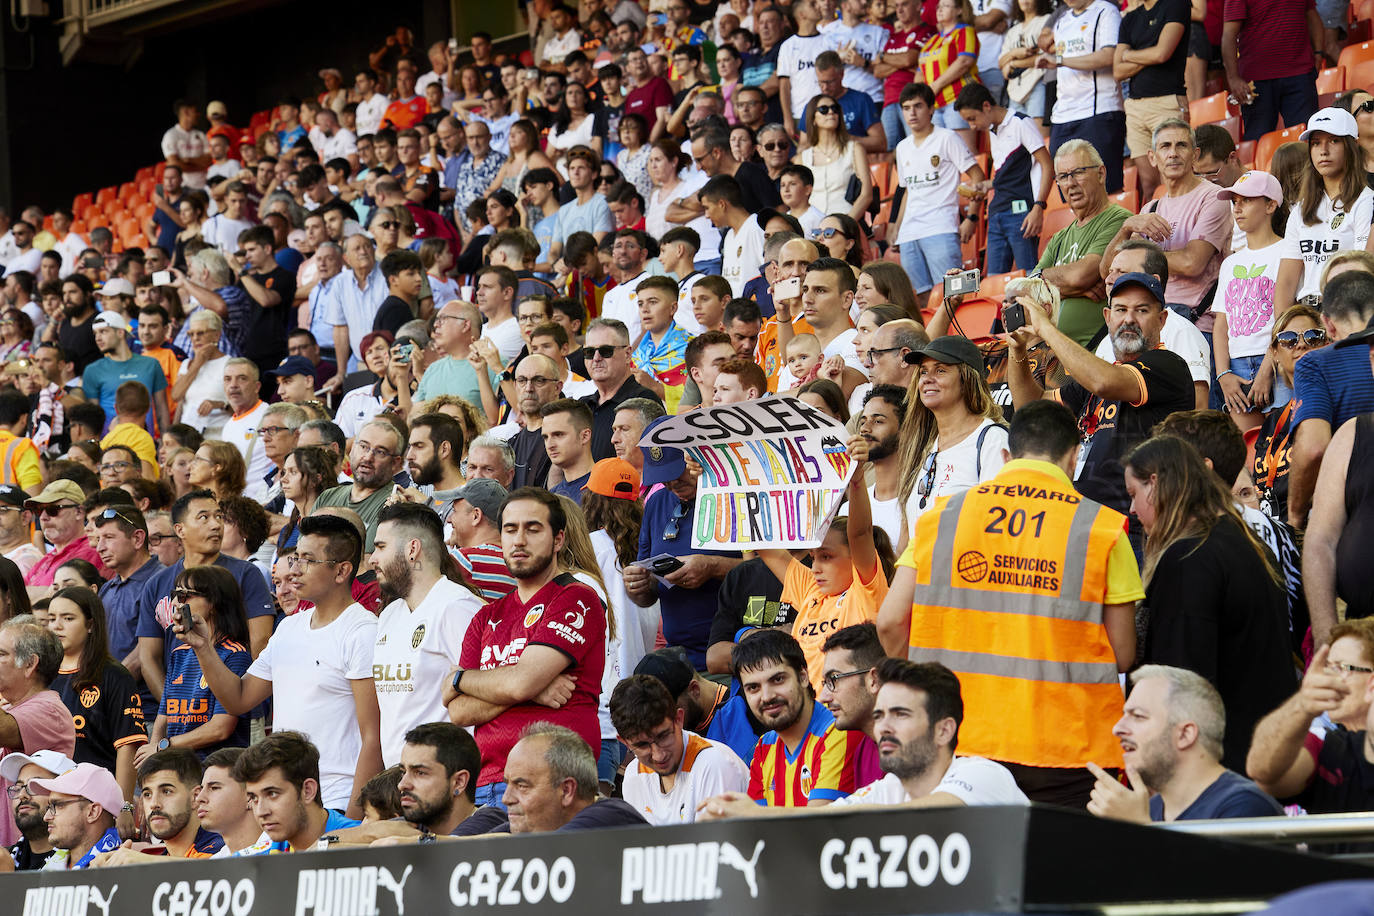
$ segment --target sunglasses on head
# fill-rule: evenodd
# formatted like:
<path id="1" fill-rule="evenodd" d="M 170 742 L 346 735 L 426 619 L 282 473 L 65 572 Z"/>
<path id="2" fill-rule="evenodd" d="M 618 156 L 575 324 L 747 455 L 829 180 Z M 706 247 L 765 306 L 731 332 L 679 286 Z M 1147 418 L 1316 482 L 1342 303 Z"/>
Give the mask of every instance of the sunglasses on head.
<path id="1" fill-rule="evenodd" d="M 1275 342 L 1278 346 L 1288 349 L 1296 348 L 1300 339 L 1306 347 L 1311 348 L 1319 347 L 1327 343 L 1327 335 L 1324 329 L 1314 328 L 1300 332 L 1290 330 L 1282 331 L 1275 335 Z"/>

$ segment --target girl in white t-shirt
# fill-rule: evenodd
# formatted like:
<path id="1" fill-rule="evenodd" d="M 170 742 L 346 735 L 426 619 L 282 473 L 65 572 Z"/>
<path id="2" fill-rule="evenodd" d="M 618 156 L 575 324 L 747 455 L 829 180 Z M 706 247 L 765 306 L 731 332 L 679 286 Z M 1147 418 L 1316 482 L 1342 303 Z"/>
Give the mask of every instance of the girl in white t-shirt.
<path id="1" fill-rule="evenodd" d="M 908 392 L 908 408 L 902 430 L 902 478 L 898 496 L 904 510 L 903 539 L 896 552 L 900 555 L 913 533 L 921 514 L 933 506 L 938 498 L 962 492 L 996 475 L 1004 463 L 1007 434 L 1000 407 L 995 403 L 983 375 L 981 354 L 975 345 L 963 337 L 941 337 L 921 352 L 922 360 Z"/>
<path id="2" fill-rule="evenodd" d="M 1219 270 L 1218 286 L 1211 309 L 1215 316 L 1213 335 L 1216 381 L 1227 408 L 1242 431 L 1262 424 L 1264 407 L 1271 400 L 1272 388 L 1267 382 L 1251 388 L 1267 357 L 1274 318 L 1274 294 L 1284 248 L 1283 233 L 1288 217 L 1279 180 L 1265 171 L 1249 171 L 1240 176 L 1231 188 L 1218 193 L 1218 198 L 1229 199 L 1236 226 L 1246 233 L 1246 247 L 1226 257 Z M 1272 365 L 1264 374 L 1272 380 Z"/>
<path id="3" fill-rule="evenodd" d="M 1374 192 L 1367 188 L 1364 155 L 1358 141 L 1358 125 L 1353 115 L 1341 109 L 1327 108 L 1315 113 L 1300 137 L 1308 143 L 1309 155 L 1301 180 L 1300 193 L 1288 220 L 1275 297 L 1275 313 L 1281 314 L 1303 297 L 1319 295 L 1322 266 L 1336 251 L 1348 249 L 1370 250 L 1371 218 L 1374 214 Z"/>

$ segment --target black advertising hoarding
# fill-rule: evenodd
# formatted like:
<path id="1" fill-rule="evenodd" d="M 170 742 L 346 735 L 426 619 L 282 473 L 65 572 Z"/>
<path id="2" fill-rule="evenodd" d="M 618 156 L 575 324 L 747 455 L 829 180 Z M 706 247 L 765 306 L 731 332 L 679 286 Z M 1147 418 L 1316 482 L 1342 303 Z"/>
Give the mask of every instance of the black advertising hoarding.
<path id="1" fill-rule="evenodd" d="M 748 820 L 665 828 L 630 828 L 586 833 L 480 838 L 448 843 L 185 862 L 59 873 L 21 873 L 0 878 L 7 903 L 0 912 L 29 916 L 427 916 L 491 909 L 500 913 L 774 914 L 1018 912 L 1026 905 L 1170 899 L 1170 883 L 1183 879 L 1193 900 L 1204 883 L 1212 899 L 1265 896 L 1319 881 L 1374 875 L 1372 869 L 1305 856 L 1105 822 L 1069 812 L 1022 808 L 954 808 Z M 1141 869 L 1149 860 L 1168 867 Z"/>

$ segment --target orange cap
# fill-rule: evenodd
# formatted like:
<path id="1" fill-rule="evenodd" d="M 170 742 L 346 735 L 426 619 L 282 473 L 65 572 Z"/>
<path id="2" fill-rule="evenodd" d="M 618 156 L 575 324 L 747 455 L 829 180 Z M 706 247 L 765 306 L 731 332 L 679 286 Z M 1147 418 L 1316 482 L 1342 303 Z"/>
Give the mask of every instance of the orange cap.
<path id="1" fill-rule="evenodd" d="M 631 464 L 623 459 L 613 457 L 598 461 L 594 466 L 583 489 L 606 497 L 630 500 L 636 500 L 639 494 L 640 474 Z"/>

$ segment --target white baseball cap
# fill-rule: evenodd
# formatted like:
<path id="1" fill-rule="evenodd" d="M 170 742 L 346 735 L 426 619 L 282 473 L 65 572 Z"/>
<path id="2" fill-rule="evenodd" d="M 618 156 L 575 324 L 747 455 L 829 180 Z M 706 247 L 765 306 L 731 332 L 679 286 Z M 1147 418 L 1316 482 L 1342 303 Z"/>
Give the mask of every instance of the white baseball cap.
<path id="1" fill-rule="evenodd" d="M 8 754 L 0 762 L 0 779 L 13 783 L 17 781 L 19 773 L 25 765 L 32 764 L 40 767 L 55 775 L 59 775 L 75 767 L 77 763 L 57 750 L 41 749 L 30 755 L 19 753 Z"/>
<path id="2" fill-rule="evenodd" d="M 130 325 L 122 313 L 111 310 L 104 310 L 99 313 L 92 325 L 92 330 L 103 328 L 112 328 L 126 333 L 130 331 Z"/>
<path id="3" fill-rule="evenodd" d="M 1306 129 L 1300 134 L 1299 139 L 1304 141 L 1317 132 L 1324 132 L 1334 136 L 1347 137 L 1358 139 L 1359 134 L 1357 121 L 1351 113 L 1339 108 L 1329 107 L 1320 110 L 1308 120 Z"/>
<path id="4" fill-rule="evenodd" d="M 131 283 L 124 278 L 116 277 L 105 282 L 96 294 L 103 297 L 122 296 L 134 297 L 135 291 Z"/>

